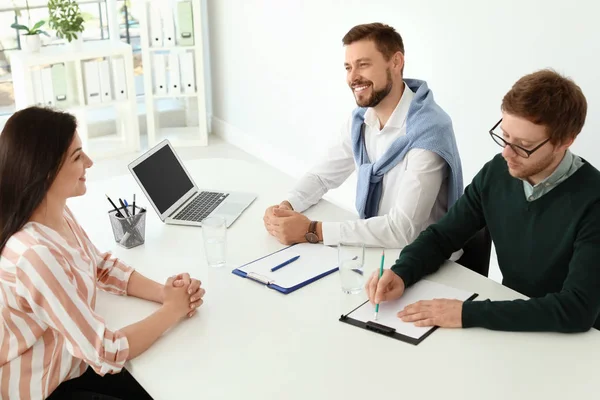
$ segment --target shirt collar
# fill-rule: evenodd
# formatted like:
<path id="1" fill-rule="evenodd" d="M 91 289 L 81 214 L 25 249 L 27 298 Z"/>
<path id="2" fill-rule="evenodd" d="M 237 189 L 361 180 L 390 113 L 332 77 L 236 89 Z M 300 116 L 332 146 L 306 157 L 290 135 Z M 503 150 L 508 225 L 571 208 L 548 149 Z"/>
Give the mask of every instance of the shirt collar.
<path id="1" fill-rule="evenodd" d="M 384 127 L 384 128 L 388 127 L 400 129 L 404 126 L 412 100 L 414 96 L 414 92 L 404 82 L 404 91 L 401 98 L 389 119 Z M 379 120 L 373 108 L 368 107 L 364 117 L 365 124 L 371 128 L 376 128 L 378 132 L 380 128 Z"/>
<path id="2" fill-rule="evenodd" d="M 528 185 L 533 188 L 537 188 L 543 186 L 553 186 L 561 182 L 565 176 L 571 168 L 575 158 L 573 154 L 567 149 L 563 158 L 552 174 L 546 178 L 535 185 L 532 185 L 528 182 L 524 180 L 524 184 Z"/>

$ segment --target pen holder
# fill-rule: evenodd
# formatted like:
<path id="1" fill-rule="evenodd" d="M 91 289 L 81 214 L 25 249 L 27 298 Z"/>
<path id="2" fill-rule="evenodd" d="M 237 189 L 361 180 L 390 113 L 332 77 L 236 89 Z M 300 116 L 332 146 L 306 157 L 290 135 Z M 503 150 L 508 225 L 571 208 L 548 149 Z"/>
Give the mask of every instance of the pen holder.
<path id="1" fill-rule="evenodd" d="M 125 213 L 124 208 L 118 208 L 121 216 L 114 210 L 109 211 L 109 217 L 115 240 L 120 245 L 128 249 L 143 244 L 145 241 L 145 226 L 146 212 L 141 210 L 139 207 L 135 206 L 135 215 L 133 215 L 133 207 L 128 205 L 127 210 L 129 214 Z"/>

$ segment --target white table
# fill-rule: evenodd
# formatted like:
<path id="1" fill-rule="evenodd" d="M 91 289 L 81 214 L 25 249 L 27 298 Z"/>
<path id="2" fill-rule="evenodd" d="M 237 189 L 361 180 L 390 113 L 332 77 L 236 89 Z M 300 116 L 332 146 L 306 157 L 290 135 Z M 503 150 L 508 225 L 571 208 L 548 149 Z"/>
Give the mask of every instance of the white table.
<path id="1" fill-rule="evenodd" d="M 600 332 L 595 330 L 582 334 L 530 333 L 495 332 L 482 329 L 439 329 L 417 347 L 339 322 L 338 318 L 366 299 L 363 295 L 342 295 L 337 272 L 289 295 L 284 295 L 232 274 L 232 268 L 282 247 L 263 229 L 262 216 L 266 207 L 280 201 L 293 182 L 289 177 L 269 167 L 228 159 L 187 161 L 186 166 L 201 188 L 256 192 L 259 197 L 228 230 L 228 267 L 209 270 L 204 258 L 200 228 L 165 225 L 160 221 L 130 175 L 90 184 L 86 196 L 70 200 L 69 205 L 99 248 L 109 249 L 148 277 L 163 282 L 168 276 L 185 271 L 202 280 L 207 292 L 204 303 L 196 317 L 175 327 L 146 352 L 128 363 L 129 370 L 155 399 L 365 399 L 403 398 L 418 399 L 563 399 L 598 398 Z M 106 213 L 110 207 L 104 196 L 131 198 L 135 191 L 138 204 L 147 208 L 146 244 L 128 251 L 116 246 Z M 479 293 L 479 299 L 515 299 L 524 296 L 448 261 L 430 280 Z M 139 320 L 151 313 L 158 305 L 137 299 L 103 294 L 99 295 L 98 312 L 105 316 L 111 327 L 118 328 Z M 308 212 L 308 216 L 326 221 L 357 217 L 327 202 L 322 202 Z M 366 264 L 375 270 L 378 266 L 379 250 L 367 250 Z M 398 252 L 387 251 L 387 268 L 394 262 Z"/>

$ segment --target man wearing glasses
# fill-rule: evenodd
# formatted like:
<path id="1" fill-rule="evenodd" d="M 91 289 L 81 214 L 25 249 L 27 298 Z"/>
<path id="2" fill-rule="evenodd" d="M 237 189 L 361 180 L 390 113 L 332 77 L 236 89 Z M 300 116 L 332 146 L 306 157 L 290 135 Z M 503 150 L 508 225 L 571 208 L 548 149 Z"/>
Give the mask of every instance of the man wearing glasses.
<path id="1" fill-rule="evenodd" d="M 464 327 L 482 327 L 494 330 L 580 332 L 593 328 L 600 329 L 600 172 L 587 162 L 570 152 L 569 148 L 584 125 L 587 108 L 586 100 L 580 88 L 572 81 L 550 70 L 544 70 L 520 78 L 504 97 L 502 103 L 502 118 L 490 131 L 491 138 L 503 148 L 502 152 L 485 165 L 465 190 L 464 194 L 438 223 L 430 226 L 410 245 L 403 250 L 394 266 L 379 279 L 374 274 L 366 286 L 371 303 L 378 303 L 399 298 L 407 287 L 437 270 L 450 253 L 462 247 L 468 239 L 486 225 L 495 244 L 504 285 L 530 297 L 526 300 L 502 301 L 461 301 L 444 299 L 415 303 L 398 312 L 398 317 L 419 326 Z"/>

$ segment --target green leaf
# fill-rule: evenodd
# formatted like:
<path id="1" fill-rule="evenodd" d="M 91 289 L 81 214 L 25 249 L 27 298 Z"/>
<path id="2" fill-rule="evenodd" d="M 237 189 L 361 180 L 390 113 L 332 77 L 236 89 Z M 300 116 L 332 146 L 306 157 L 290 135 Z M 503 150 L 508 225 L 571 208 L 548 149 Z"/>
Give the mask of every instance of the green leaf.
<path id="1" fill-rule="evenodd" d="M 50 28 L 55 30 L 57 35 L 68 40 L 73 38 L 75 33 L 84 31 L 85 29 L 86 15 L 82 13 L 78 3 L 74 0 L 48 0 L 48 10 L 50 15 L 49 24 Z"/>
<path id="2" fill-rule="evenodd" d="M 14 22 L 11 26 L 11 28 L 19 30 L 24 30 L 29 31 L 29 28 L 23 25 L 15 23 Z"/>
<path id="3" fill-rule="evenodd" d="M 38 29 L 46 23 L 44 22 L 46 21 L 42 20 L 38 22 L 30 29 L 33 31 L 34 31 Z"/>

